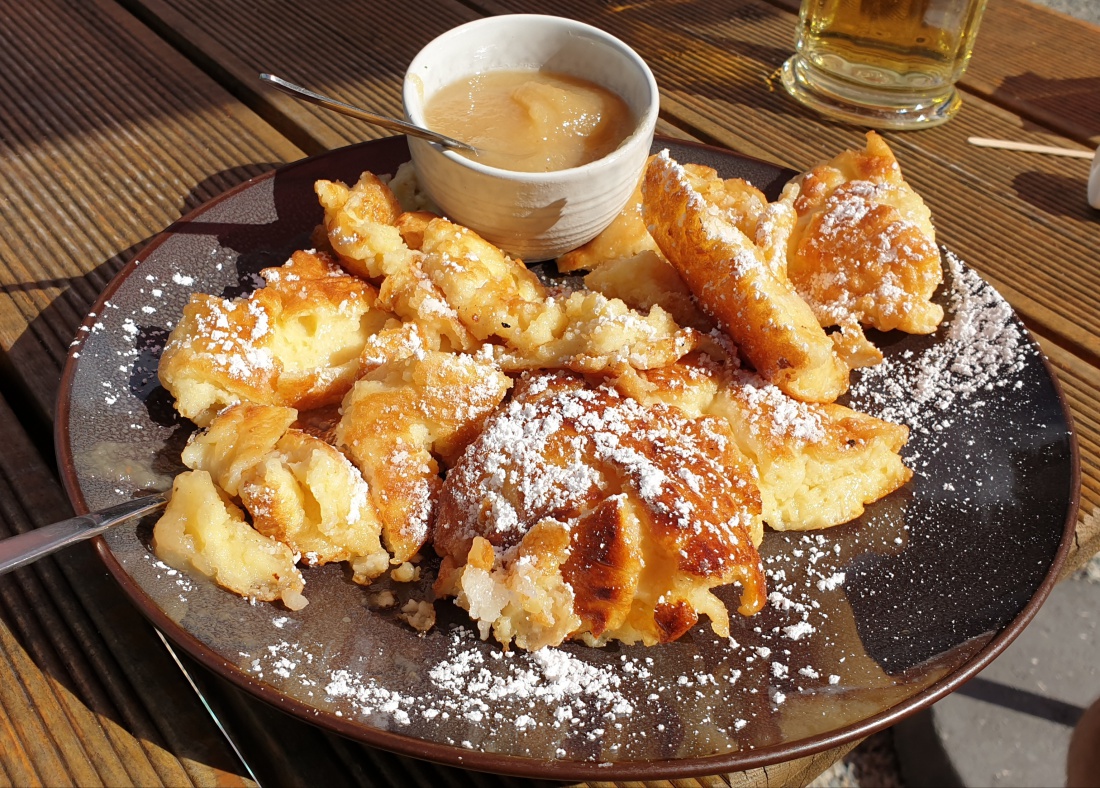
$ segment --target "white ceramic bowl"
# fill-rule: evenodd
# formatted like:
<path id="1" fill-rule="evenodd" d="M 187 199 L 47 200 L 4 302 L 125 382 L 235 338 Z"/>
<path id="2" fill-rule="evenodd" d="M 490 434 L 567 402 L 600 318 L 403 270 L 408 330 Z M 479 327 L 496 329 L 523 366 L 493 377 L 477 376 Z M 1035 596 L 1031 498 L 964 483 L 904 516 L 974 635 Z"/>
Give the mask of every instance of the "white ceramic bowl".
<path id="1" fill-rule="evenodd" d="M 488 17 L 451 29 L 425 46 L 410 64 L 402 87 L 406 119 L 424 127 L 424 107 L 438 89 L 462 78 L 495 70 L 546 70 L 586 79 L 615 92 L 626 102 L 637 123 L 632 133 L 618 148 L 601 159 L 579 167 L 540 173 L 510 171 L 480 164 L 426 140 L 408 138 L 420 185 L 450 219 L 469 227 L 503 249 L 528 261 L 551 259 L 587 241 L 604 229 L 624 206 L 643 171 L 652 143 L 659 107 L 658 88 L 649 67 L 630 47 L 599 28 L 559 17 L 523 14 Z"/>

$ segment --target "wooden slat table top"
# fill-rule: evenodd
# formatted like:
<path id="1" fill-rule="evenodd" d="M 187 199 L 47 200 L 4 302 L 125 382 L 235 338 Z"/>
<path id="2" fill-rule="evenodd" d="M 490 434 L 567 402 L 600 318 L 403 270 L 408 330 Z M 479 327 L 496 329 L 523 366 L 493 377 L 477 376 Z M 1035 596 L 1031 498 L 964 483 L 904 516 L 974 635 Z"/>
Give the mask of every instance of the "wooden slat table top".
<path id="1" fill-rule="evenodd" d="M 15 436 L 0 456 L 0 529 L 10 534 L 70 514 L 51 471 L 50 422 L 60 369 L 77 326 L 99 291 L 150 237 L 187 211 L 235 184 L 295 158 L 383 135 L 378 129 L 304 105 L 260 85 L 255 75 L 268 70 L 361 105 L 399 116 L 401 73 L 420 46 L 445 30 L 486 13 L 538 12 L 577 17 L 611 31 L 638 49 L 654 69 L 662 92 L 662 133 L 707 141 L 799 169 L 860 141 L 859 130 L 824 121 L 788 100 L 774 74 L 791 51 L 796 0 L 715 0 L 601 4 L 578 0 L 421 0 L 413 18 L 406 2 L 288 4 L 267 0 L 242 5 L 206 0 L 46 0 L 34 4 L 0 1 L 0 303 L 0 434 Z M 992 0 L 964 83 L 965 107 L 956 120 L 935 130 L 887 135 L 909 179 L 932 207 L 940 238 L 1005 294 L 1041 341 L 1069 400 L 1080 440 L 1083 480 L 1079 543 L 1069 569 L 1100 549 L 1100 219 L 1084 202 L 1088 162 L 972 148 L 965 139 L 972 135 L 1082 147 L 1100 144 L 1100 29 L 1018 0 Z M 249 776 L 151 628 L 138 618 L 88 550 L 77 549 L 0 579 L 0 784 L 252 784 Z M 266 784 L 526 785 L 530 783 L 435 766 L 349 743 L 270 709 L 183 659 L 232 740 L 247 754 L 263 753 L 255 775 Z M 684 785 L 803 784 L 842 753 L 831 751 L 778 770 L 684 781 Z"/>
<path id="2" fill-rule="evenodd" d="M 105 284 L 148 238 L 191 208 L 244 180 L 303 153 L 113 2 L 46 3 L 0 3 L 0 107 L 0 263 L 4 286 L 0 293 L 0 347 L 20 373 L 21 384 L 42 415 L 52 412 L 58 376 L 77 325 Z"/>
<path id="3" fill-rule="evenodd" d="M 963 81 L 966 88 L 1050 130 L 1093 148 L 1100 145 L 1100 109 L 1096 97 L 1100 84 L 1100 54 L 1095 43 L 1100 31 L 1094 24 L 1062 15 L 1024 0 L 991 0 L 980 26 L 973 58 Z"/>

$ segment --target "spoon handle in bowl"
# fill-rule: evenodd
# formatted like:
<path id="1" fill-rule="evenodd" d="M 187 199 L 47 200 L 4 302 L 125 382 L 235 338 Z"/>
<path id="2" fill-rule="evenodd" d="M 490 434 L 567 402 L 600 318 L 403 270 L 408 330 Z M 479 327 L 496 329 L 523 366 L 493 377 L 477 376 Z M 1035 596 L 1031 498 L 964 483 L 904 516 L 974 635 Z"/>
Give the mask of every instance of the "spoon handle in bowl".
<path id="1" fill-rule="evenodd" d="M 0 540 L 0 574 L 33 562 L 74 543 L 91 538 L 126 520 L 156 511 L 165 505 L 168 499 L 167 493 L 160 493 L 150 496 L 146 496 L 98 511 L 78 516 Z"/>
<path id="2" fill-rule="evenodd" d="M 318 94 L 306 88 L 268 73 L 261 73 L 259 78 L 286 93 L 304 101 L 318 105 L 335 112 L 366 121 L 389 130 L 423 138 L 440 144 L 446 147 L 464 150 L 477 153 L 477 149 L 466 143 L 403 121 L 374 113 Z"/>

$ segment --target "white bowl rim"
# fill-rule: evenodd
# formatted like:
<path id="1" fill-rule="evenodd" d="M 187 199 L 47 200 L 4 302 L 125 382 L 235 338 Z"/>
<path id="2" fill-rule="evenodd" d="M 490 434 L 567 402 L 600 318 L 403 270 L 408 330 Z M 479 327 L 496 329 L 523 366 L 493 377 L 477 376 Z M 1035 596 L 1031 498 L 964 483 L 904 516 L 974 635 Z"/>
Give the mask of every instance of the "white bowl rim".
<path id="1" fill-rule="evenodd" d="M 526 21 L 536 24 L 553 24 L 579 31 L 614 48 L 637 66 L 642 74 L 649 94 L 649 102 L 636 123 L 634 130 L 615 149 L 599 159 L 579 166 L 544 172 L 524 172 L 485 165 L 435 143 L 423 140 L 425 144 L 437 149 L 448 160 L 482 174 L 504 179 L 536 183 L 551 182 L 583 177 L 596 170 L 614 166 L 618 159 L 628 155 L 643 136 L 646 140 L 647 151 L 661 106 L 659 91 L 654 75 L 645 60 L 629 45 L 601 28 L 569 18 L 545 14 L 503 14 L 473 20 L 445 31 L 425 45 L 412 60 L 406 71 L 402 89 L 403 105 L 407 120 L 425 128 L 422 100 L 411 104 L 418 112 L 411 114 L 409 97 L 415 89 L 409 77 L 419 65 L 426 50 L 434 44 L 464 35 L 470 28 Z"/>

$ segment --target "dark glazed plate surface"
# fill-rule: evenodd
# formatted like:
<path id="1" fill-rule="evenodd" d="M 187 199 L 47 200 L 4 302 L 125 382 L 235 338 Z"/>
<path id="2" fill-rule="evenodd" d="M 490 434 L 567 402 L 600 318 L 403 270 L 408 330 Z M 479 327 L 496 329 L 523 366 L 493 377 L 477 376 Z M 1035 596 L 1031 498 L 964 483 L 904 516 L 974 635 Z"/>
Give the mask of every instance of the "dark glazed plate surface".
<path id="1" fill-rule="evenodd" d="M 909 485 L 873 506 L 856 522 L 820 533 L 767 534 L 762 548 L 772 599 L 752 620 L 734 616 L 731 640 L 718 639 L 704 621 L 679 642 L 652 648 L 566 646 L 537 654 L 507 653 L 479 640 L 463 612 L 439 602 L 439 626 L 423 638 L 371 602 L 376 591 L 353 585 L 338 565 L 306 570 L 308 606 L 298 613 L 247 601 L 163 566 L 149 550 L 152 521 L 117 528 L 99 543 L 104 561 L 134 601 L 161 630 L 209 668 L 291 714 L 361 741 L 403 753 L 482 770 L 565 779 L 653 779 L 741 770 L 804 756 L 881 729 L 959 686 L 999 653 L 1035 613 L 1056 577 L 1075 524 L 1079 481 L 1076 448 L 1065 404 L 1046 361 L 1010 307 L 972 272 L 945 251 L 945 323 L 935 336 L 879 335 L 888 360 L 882 367 L 853 377 L 852 406 L 908 421 L 913 433 L 905 456 L 917 473 Z M 194 427 L 176 416 L 155 375 L 160 348 L 192 291 L 235 296 L 256 287 L 259 268 L 281 264 L 322 218 L 312 188 L 316 178 L 355 180 L 363 169 L 392 173 L 408 156 L 403 137 L 336 150 L 256 179 L 193 212 L 161 235 L 112 282 L 86 321 L 64 372 L 57 422 L 58 452 L 69 496 L 81 512 L 117 503 L 144 488 L 167 487 L 180 466 L 179 451 Z M 717 149 L 659 140 L 678 160 L 710 164 L 727 177 L 744 176 L 774 197 L 791 173 Z M 380 583 L 403 600 L 425 589 Z"/>

